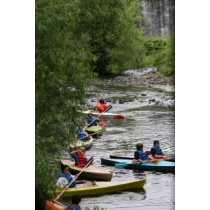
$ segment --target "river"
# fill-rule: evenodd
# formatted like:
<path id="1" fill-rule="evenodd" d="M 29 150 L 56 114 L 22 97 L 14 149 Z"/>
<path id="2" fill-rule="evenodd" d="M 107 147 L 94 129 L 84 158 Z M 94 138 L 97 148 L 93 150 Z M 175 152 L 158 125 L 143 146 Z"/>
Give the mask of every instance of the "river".
<path id="1" fill-rule="evenodd" d="M 104 157 L 109 158 L 109 154 L 121 153 L 122 154 L 133 154 L 136 143 L 141 142 L 144 144 L 144 150 L 150 150 L 154 140 L 159 140 L 163 152 L 168 153 L 175 153 L 175 126 L 174 91 L 174 87 L 143 87 L 116 85 L 107 85 L 109 86 L 88 87 L 86 101 L 89 105 L 95 105 L 98 94 L 100 98 L 104 98 L 107 102 L 107 105 L 112 104 L 112 109 L 108 112 L 117 113 L 121 113 L 127 117 L 124 119 L 108 119 L 106 126 L 106 132 L 100 137 L 95 139 L 91 148 L 85 153 L 89 157 L 93 156 L 95 165 L 107 170 L 113 172 L 113 181 L 122 180 L 129 180 L 146 178 L 146 183 L 143 189 L 136 191 L 125 191 L 98 196 L 84 197 L 80 204 L 83 210 L 88 209 L 94 209 L 94 206 L 108 210 L 136 209 L 153 210 L 175 210 L 175 173 L 165 173 L 150 171 L 143 172 L 136 170 L 120 169 L 109 166 L 101 165 L 100 157 Z M 64 204 L 71 203 L 71 199 L 65 199 L 61 198 L 58 200 Z M 63 151 L 63 157 L 70 160 L 70 156 L 67 151 Z"/>

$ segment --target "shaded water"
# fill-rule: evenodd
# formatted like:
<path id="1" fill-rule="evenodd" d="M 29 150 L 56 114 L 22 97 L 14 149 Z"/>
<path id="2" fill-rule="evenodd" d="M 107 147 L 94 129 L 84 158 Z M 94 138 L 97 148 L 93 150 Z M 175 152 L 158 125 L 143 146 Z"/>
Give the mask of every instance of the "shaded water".
<path id="1" fill-rule="evenodd" d="M 167 153 L 175 153 L 175 135 L 174 131 L 175 117 L 175 111 L 169 107 L 159 107 L 155 105 L 155 102 L 149 103 L 149 99 L 154 98 L 157 100 L 175 103 L 171 93 L 164 90 L 149 88 L 132 87 L 112 86 L 110 85 L 109 87 L 97 88 L 100 97 L 113 102 L 107 102 L 107 105 L 112 104 L 113 108 L 108 112 L 115 113 L 121 113 L 125 115 L 127 119 L 108 119 L 106 127 L 106 132 L 100 137 L 94 140 L 92 147 L 85 153 L 89 157 L 93 156 L 95 165 L 102 167 L 102 168 L 113 172 L 113 181 L 122 180 L 129 180 L 146 178 L 146 183 L 143 189 L 135 191 L 126 191 L 97 196 L 85 197 L 82 198 L 81 206 L 84 210 L 86 206 L 92 210 L 95 205 L 108 210 L 115 209 L 139 209 L 154 210 L 159 209 L 164 210 L 175 210 L 175 173 L 165 173 L 150 171 L 141 172 L 137 170 L 121 169 L 115 168 L 112 166 L 101 165 L 100 157 L 104 157 L 109 158 L 109 154 L 133 154 L 136 143 L 141 142 L 144 144 L 144 150 L 150 150 L 154 140 L 159 140 L 162 150 Z M 97 103 L 91 102 L 97 99 L 96 89 L 92 86 L 88 91 L 87 100 L 89 104 L 94 105 Z M 64 204 L 71 203 L 70 198 L 68 199 L 61 198 L 58 200 Z M 121 105 L 118 100 L 122 98 L 126 99 L 133 99 Z M 70 159 L 68 152 L 64 151 L 62 155 L 67 159 Z M 141 96 L 142 93 L 148 94 L 145 96 Z"/>

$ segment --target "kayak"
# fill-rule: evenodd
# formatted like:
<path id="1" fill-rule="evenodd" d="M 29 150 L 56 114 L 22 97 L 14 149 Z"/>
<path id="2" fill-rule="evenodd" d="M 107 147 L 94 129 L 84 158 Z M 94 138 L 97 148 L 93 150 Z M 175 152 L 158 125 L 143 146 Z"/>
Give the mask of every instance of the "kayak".
<path id="1" fill-rule="evenodd" d="M 125 117 L 123 114 L 115 113 L 104 112 L 104 113 L 95 112 L 90 110 L 86 111 L 82 111 L 82 113 L 87 114 L 91 111 L 95 117 L 99 116 L 100 114 L 100 118 L 111 118 L 120 119 L 124 119 Z"/>
<path id="2" fill-rule="evenodd" d="M 45 210 L 64 210 L 65 206 L 64 208 L 64 205 L 49 201 L 46 201 L 45 208 Z"/>
<path id="3" fill-rule="evenodd" d="M 175 162 L 175 155 L 174 154 L 172 155 L 168 154 L 169 157 L 170 155 L 170 159 L 164 161 L 170 161 Z M 145 152 L 147 155 L 151 155 L 151 151 L 147 151 Z M 167 155 L 167 154 L 166 153 L 166 155 Z"/>
<path id="4" fill-rule="evenodd" d="M 111 181 L 113 175 L 112 173 L 94 165 L 95 164 L 90 164 L 88 167 L 83 170 L 79 177 L 80 177 L 93 180 L 107 181 Z M 61 165 L 69 165 L 70 169 L 70 173 L 74 175 L 78 174 L 84 168 L 76 166 L 74 161 L 66 160 L 61 160 Z"/>
<path id="5" fill-rule="evenodd" d="M 90 136 L 90 140 L 89 140 L 85 142 L 81 140 L 75 140 L 69 144 L 70 149 L 75 149 L 81 147 L 85 147 L 85 149 L 89 149 L 92 145 L 93 140 L 92 136 Z"/>
<path id="6" fill-rule="evenodd" d="M 134 159 L 134 156 L 132 155 L 128 155 L 114 154 L 110 154 L 110 158 L 114 158 L 127 159 L 131 159 L 129 160 Z M 170 158 L 164 161 L 170 161 L 175 162 L 175 156 L 170 156 Z M 144 152 L 148 155 L 152 154 L 148 151 Z M 160 159 L 162 158 L 158 158 L 156 159 Z"/>
<path id="7" fill-rule="evenodd" d="M 98 135 L 101 134 L 106 131 L 106 129 L 98 125 L 96 126 L 86 127 L 85 125 L 85 131 L 89 134 L 93 134 L 93 137 L 97 137 L 97 133 Z"/>
<path id="8" fill-rule="evenodd" d="M 116 158 L 101 158 L 101 164 L 115 166 L 115 168 L 119 168 L 134 169 L 138 169 L 142 171 L 151 171 L 168 172 L 175 172 L 175 162 L 168 161 L 162 160 L 157 161 L 159 162 L 153 163 L 149 162 L 139 163 L 132 163 L 132 160 L 128 159 Z"/>
<path id="9" fill-rule="evenodd" d="M 83 195 L 93 195 L 104 194 L 108 193 L 121 191 L 126 190 L 143 188 L 146 182 L 146 179 L 143 179 L 139 180 L 123 181 L 105 182 L 95 182 L 95 185 L 94 185 L 80 184 L 76 185 L 76 188 L 69 188 L 63 192 L 63 191 L 62 189 L 56 189 L 56 195 L 63 193 L 62 196 L 64 197 L 68 197 L 72 196 L 76 194 Z"/>

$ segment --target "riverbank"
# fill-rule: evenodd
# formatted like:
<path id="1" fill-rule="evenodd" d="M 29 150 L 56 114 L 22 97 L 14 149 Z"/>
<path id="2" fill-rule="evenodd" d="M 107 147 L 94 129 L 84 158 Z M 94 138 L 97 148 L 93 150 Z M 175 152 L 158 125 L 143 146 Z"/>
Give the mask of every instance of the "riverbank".
<path id="1" fill-rule="evenodd" d="M 102 84 L 108 88 L 111 86 L 116 86 L 123 87 L 123 89 L 127 88 L 129 89 L 134 88 L 133 91 L 137 88 L 139 92 L 134 96 L 129 95 L 115 99 L 111 98 L 109 94 L 103 98 L 106 100 L 104 101 L 114 103 L 116 107 L 116 103 L 120 104 L 131 103 L 133 104 L 136 101 L 140 102 L 140 105 L 144 107 L 152 107 L 156 108 L 157 107 L 162 107 L 169 108 L 175 106 L 175 79 L 171 77 L 159 76 L 156 68 L 152 67 L 148 68 L 144 68 L 135 70 L 129 70 L 125 71 L 121 74 L 114 77 L 104 78 L 100 78 Z M 159 92 L 153 96 L 149 90 L 151 90 Z M 92 99 L 91 102 L 96 102 L 96 99 Z"/>
<path id="2" fill-rule="evenodd" d="M 159 76 L 157 71 L 156 68 L 150 67 L 152 68 L 144 68 L 136 70 L 128 70 L 124 72 L 120 75 L 107 79 L 103 79 L 103 83 L 107 85 L 111 85 L 136 86 L 145 86 L 150 87 L 154 86 L 161 85 L 175 86 L 175 79 L 171 77 L 161 76 Z"/>

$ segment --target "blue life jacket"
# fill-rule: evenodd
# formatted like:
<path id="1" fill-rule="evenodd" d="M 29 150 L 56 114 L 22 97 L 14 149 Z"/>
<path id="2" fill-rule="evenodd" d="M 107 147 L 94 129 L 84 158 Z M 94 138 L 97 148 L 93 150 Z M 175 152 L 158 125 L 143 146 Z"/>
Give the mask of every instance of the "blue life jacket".
<path id="1" fill-rule="evenodd" d="M 81 138 L 81 141 L 86 142 L 87 138 L 88 137 L 84 137 L 86 136 L 84 128 L 81 132 L 77 127 L 77 130 L 78 138 Z"/>
<path id="2" fill-rule="evenodd" d="M 145 153 L 141 150 L 136 150 L 135 152 L 139 153 L 139 159 L 144 160 L 142 161 L 147 160 L 148 160 L 148 156 L 145 154 L 147 153 Z"/>
<path id="3" fill-rule="evenodd" d="M 94 117 L 90 118 L 92 117 L 87 116 L 88 124 L 90 124 L 88 127 L 93 126 L 97 126 L 97 122 L 96 121 Z M 94 122 L 91 121 L 95 120 Z M 93 123 L 91 123 L 91 122 L 92 122 Z"/>
<path id="4" fill-rule="evenodd" d="M 67 184 L 70 184 L 73 180 L 72 176 L 70 174 L 62 173 L 58 176 L 61 177 L 65 177 L 67 179 L 69 183 Z M 74 181 L 73 183 L 69 186 L 73 188 L 77 186 L 76 185 Z"/>
<path id="5" fill-rule="evenodd" d="M 151 148 L 156 149 L 157 153 L 157 155 L 164 155 L 161 149 L 157 147 L 153 146 L 150 148 L 153 149 Z"/>
<path id="6" fill-rule="evenodd" d="M 75 206 L 77 207 L 72 207 L 72 205 L 68 205 L 68 210 L 80 210 L 81 209 L 79 205 Z"/>

